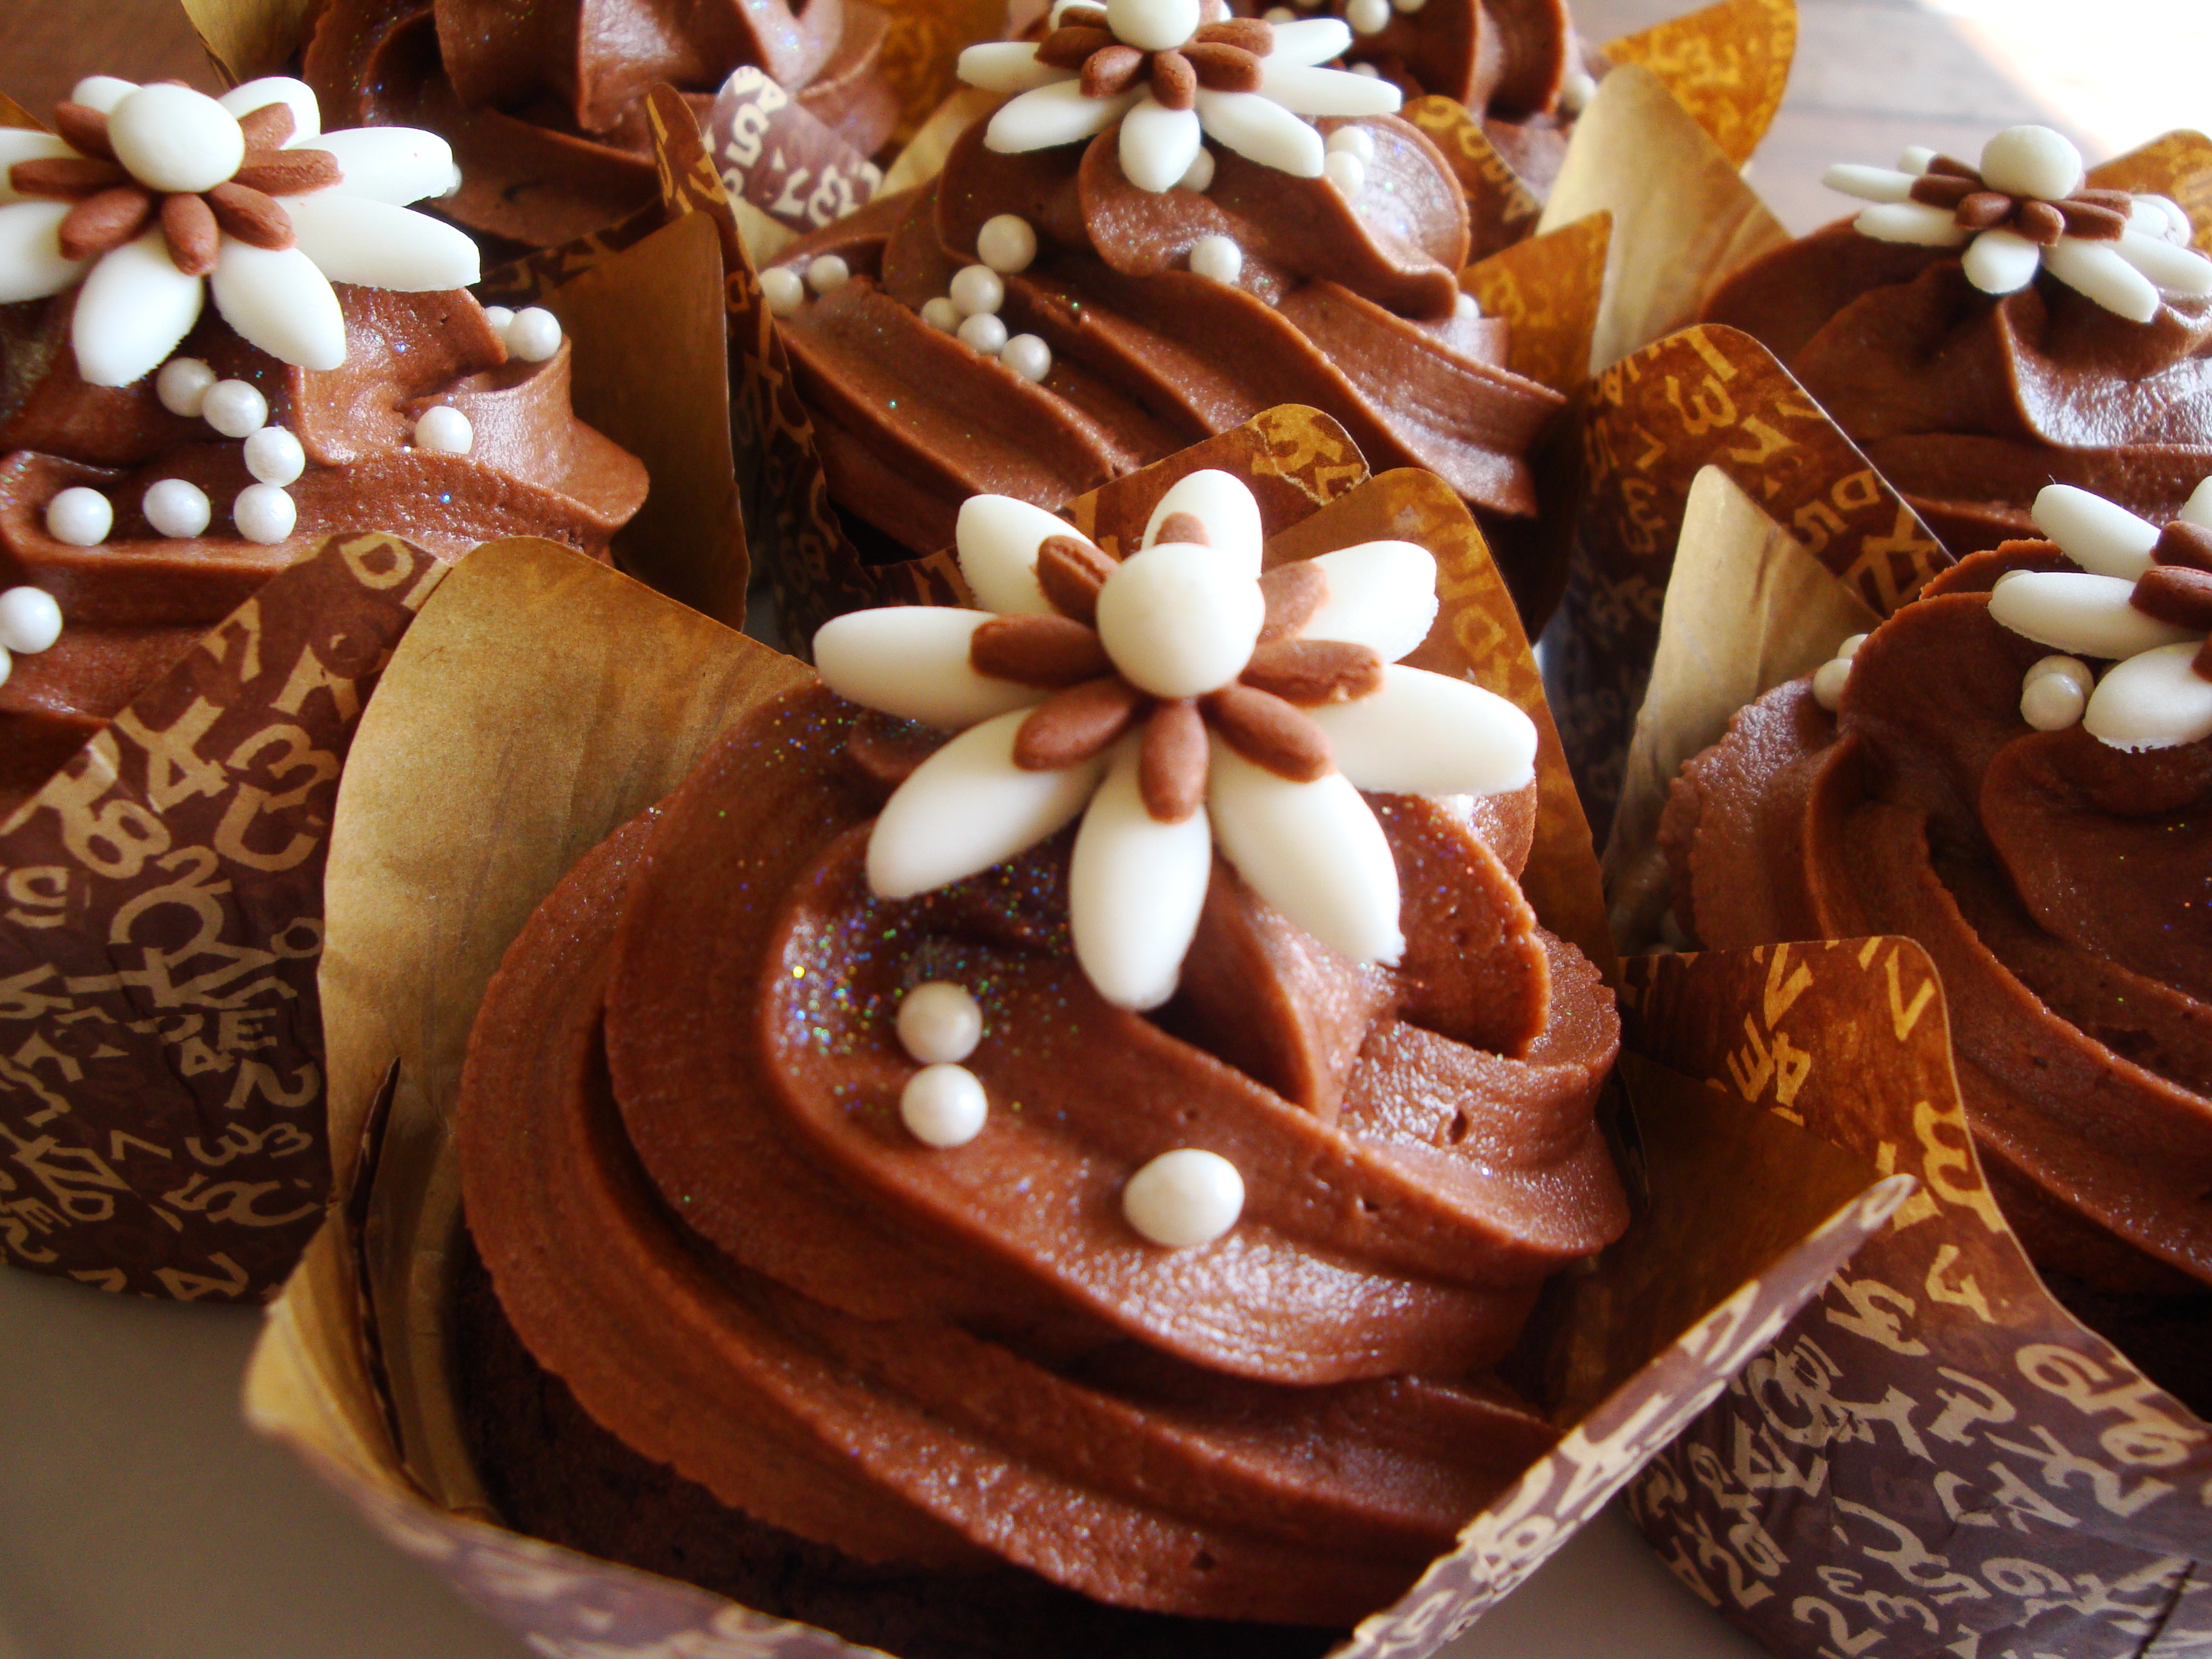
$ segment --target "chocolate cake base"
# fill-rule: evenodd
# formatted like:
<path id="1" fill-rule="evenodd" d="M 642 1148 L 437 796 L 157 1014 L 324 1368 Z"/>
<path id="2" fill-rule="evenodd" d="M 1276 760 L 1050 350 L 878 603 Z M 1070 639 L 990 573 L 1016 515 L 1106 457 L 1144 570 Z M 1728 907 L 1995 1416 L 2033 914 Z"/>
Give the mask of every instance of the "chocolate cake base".
<path id="1" fill-rule="evenodd" d="M 507 1522 L 521 1531 L 598 1557 L 699 1585 L 759 1611 L 814 1626 L 908 1659 L 1317 1659 L 1346 1636 L 1342 1631 L 1192 1619 L 1106 1607 L 1012 1566 L 967 1576 L 868 1563 L 760 1522 L 724 1504 L 706 1489 L 632 1449 L 586 1414 L 562 1381 L 541 1367 L 512 1330 L 471 1242 L 460 1253 L 451 1326 L 453 1371 L 470 1450 L 488 1493 Z"/>

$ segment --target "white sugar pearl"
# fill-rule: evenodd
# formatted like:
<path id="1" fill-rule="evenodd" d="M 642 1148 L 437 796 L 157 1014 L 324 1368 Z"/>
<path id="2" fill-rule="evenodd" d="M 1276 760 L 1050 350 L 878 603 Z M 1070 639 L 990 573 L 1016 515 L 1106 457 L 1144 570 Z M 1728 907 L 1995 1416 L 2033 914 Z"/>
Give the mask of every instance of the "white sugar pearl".
<path id="1" fill-rule="evenodd" d="M 1141 690 L 1166 699 L 1205 695 L 1231 683 L 1247 665 L 1264 619 L 1264 602 L 1257 583 L 1216 551 L 1164 543 L 1126 558 L 1109 574 L 1097 601 L 1097 628 L 1108 653 L 1125 678 Z"/>
<path id="2" fill-rule="evenodd" d="M 45 517 L 47 532 L 55 540 L 74 546 L 88 547 L 104 543 L 113 526 L 112 506 L 104 495 L 84 486 L 74 486 L 61 490 L 49 502 Z"/>
<path id="3" fill-rule="evenodd" d="M 994 356 L 1006 346 L 1009 334 L 1003 321 L 994 313 L 985 313 L 966 317 L 957 326 L 957 337 L 972 349 L 983 356 Z"/>
<path id="4" fill-rule="evenodd" d="M 1108 27 L 1119 40 L 1146 52 L 1173 50 L 1187 43 L 1200 24 L 1200 0 L 1107 0 Z"/>
<path id="5" fill-rule="evenodd" d="M 429 407 L 418 417 L 414 430 L 414 444 L 420 449 L 455 455 L 468 455 L 473 446 L 473 426 L 463 411 L 445 404 Z"/>
<path id="6" fill-rule="evenodd" d="M 138 181 L 158 191 L 195 192 L 205 191 L 228 179 L 240 166 L 246 148 L 238 120 L 214 100 L 190 88 L 172 84 L 145 85 L 121 100 L 109 115 L 107 136 L 117 159 Z"/>
<path id="7" fill-rule="evenodd" d="M 264 426 L 247 435 L 242 453 L 249 472 L 260 483 L 283 487 L 295 482 L 305 470 L 306 459 L 301 444 L 293 432 L 281 427 Z"/>
<path id="8" fill-rule="evenodd" d="M 1243 262 L 1243 255 L 1240 246 L 1230 236 L 1216 234 L 1204 236 L 1193 245 L 1189 255 L 1189 267 L 1194 273 L 1223 283 L 1235 283 L 1240 276 Z"/>
<path id="9" fill-rule="evenodd" d="M 234 500 L 231 516 L 240 535 L 257 544 L 271 544 L 283 541 L 291 535 L 296 523 L 296 507 L 287 493 L 279 486 L 259 483 L 246 488 Z"/>
<path id="10" fill-rule="evenodd" d="M 2024 685 L 2051 674 L 2060 674 L 2074 681 L 2087 694 L 2094 687 L 2094 676 L 2087 664 L 2075 657 L 2054 654 L 2041 658 L 2027 670 L 2023 677 Z"/>
<path id="11" fill-rule="evenodd" d="M 999 274 L 986 264 L 969 264 L 955 274 L 949 286 L 949 298 L 963 317 L 997 313 L 1004 302 L 1004 283 Z"/>
<path id="12" fill-rule="evenodd" d="M 1351 73 L 1370 78 L 1379 78 L 1380 71 L 1373 64 L 1363 61 L 1352 64 L 1349 67 Z"/>
<path id="13" fill-rule="evenodd" d="M 915 987 L 902 998 L 896 1014 L 896 1031 L 902 1045 L 912 1058 L 925 1064 L 964 1061 L 976 1048 L 983 1030 L 981 1007 L 964 987 L 950 981 L 932 981 Z"/>
<path id="14" fill-rule="evenodd" d="M 2038 674 L 2033 668 L 2025 678 L 2019 708 L 2022 720 L 2036 731 L 2051 732 L 2068 729 L 2081 721 L 2093 688 L 2063 669 Z M 2045 662 L 2071 659 L 2044 659 Z"/>
<path id="15" fill-rule="evenodd" d="M 1455 297 L 1454 315 L 1462 319 L 1480 319 L 1482 314 L 1480 305 L 1474 295 L 1463 290 Z"/>
<path id="16" fill-rule="evenodd" d="M 985 265 L 1004 275 L 1025 270 L 1034 260 L 1037 252 L 1036 234 L 1029 222 L 1017 214 L 1000 214 L 985 222 L 977 237 L 977 255 Z"/>
<path id="17" fill-rule="evenodd" d="M 1354 32 L 1360 34 L 1373 34 L 1381 31 L 1390 21 L 1392 9 L 1389 0 L 1350 0 L 1344 15 L 1345 20 Z"/>
<path id="18" fill-rule="evenodd" d="M 1185 1147 L 1156 1157 L 1133 1175 L 1122 1190 L 1122 1209 L 1132 1227 L 1149 1241 L 1171 1249 L 1207 1243 L 1226 1233 L 1238 1220 L 1244 1199 L 1244 1186 L 1237 1169 L 1218 1153 Z"/>
<path id="19" fill-rule="evenodd" d="M 205 390 L 199 413 L 208 424 L 225 436 L 243 439 L 267 423 L 270 408 L 264 394 L 249 382 L 235 379 L 217 380 Z"/>
<path id="20" fill-rule="evenodd" d="M 1024 333 L 1009 337 L 999 354 L 1000 362 L 1014 373 L 1030 382 L 1041 382 L 1050 374 L 1053 362 L 1051 351 L 1046 342 L 1035 334 Z"/>
<path id="21" fill-rule="evenodd" d="M 817 295 L 826 295 L 841 287 L 850 279 L 850 268 L 843 258 L 835 254 L 825 254 L 816 258 L 809 263 L 805 271 L 806 286 Z"/>
<path id="22" fill-rule="evenodd" d="M 11 653 L 33 654 L 46 651 L 56 642 L 63 629 L 63 617 L 58 602 L 46 591 L 34 586 L 17 586 L 0 593 L 0 644 Z"/>
<path id="23" fill-rule="evenodd" d="M 1837 658 L 1848 661 L 1854 659 L 1868 637 L 1867 634 L 1862 632 L 1847 636 L 1838 645 L 1835 653 Z"/>
<path id="24" fill-rule="evenodd" d="M 1993 189 L 2015 195 L 2055 200 L 2065 198 L 2079 188 L 2084 177 L 2081 156 L 2074 144 L 2057 131 L 2042 125 L 2022 125 L 2006 129 L 1991 138 L 1983 148 L 1980 169 L 1986 183 Z"/>
<path id="25" fill-rule="evenodd" d="M 804 304 L 806 292 L 805 281 L 799 272 L 788 267 L 772 267 L 760 273 L 759 282 L 771 315 L 781 318 L 796 314 Z"/>
<path id="26" fill-rule="evenodd" d="M 491 306 L 484 307 L 485 320 L 494 332 L 502 337 L 513 320 L 514 313 L 512 309 L 501 306 Z"/>
<path id="27" fill-rule="evenodd" d="M 1366 173 L 1365 166 L 1357 155 L 1345 150 L 1335 150 L 1325 154 L 1322 167 L 1323 174 L 1340 193 L 1348 198 L 1357 196 L 1364 187 Z"/>
<path id="28" fill-rule="evenodd" d="M 190 419 L 200 416 L 204 397 L 217 379 L 214 372 L 204 361 L 190 357 L 175 357 L 165 363 L 157 374 L 155 387 L 160 403 L 171 413 Z"/>
<path id="29" fill-rule="evenodd" d="M 1579 70 L 1570 70 L 1563 78 L 1558 97 L 1558 108 L 1570 116 L 1580 115 L 1597 92 L 1597 82 L 1586 72 Z"/>
<path id="30" fill-rule="evenodd" d="M 203 489 L 185 479 L 170 478 L 158 481 L 146 489 L 141 507 L 149 523 L 163 537 L 186 540 L 202 535 L 212 520 L 211 503 Z"/>
<path id="31" fill-rule="evenodd" d="M 1347 153 L 1356 156 L 1364 164 L 1373 161 L 1375 152 L 1373 138 L 1366 128 L 1358 124 L 1338 128 L 1328 136 L 1326 143 L 1326 151 Z"/>
<path id="32" fill-rule="evenodd" d="M 949 298 L 939 296 L 927 301 L 921 308 L 921 318 L 931 328 L 947 333 L 955 333 L 959 328 L 963 319 L 960 313 Z"/>
<path id="33" fill-rule="evenodd" d="M 899 1107 L 902 1121 L 916 1139 L 939 1149 L 960 1146 L 975 1139 L 985 1126 L 989 1108 L 981 1082 L 961 1065 L 935 1064 L 926 1066 L 909 1080 L 902 1092 Z"/>
<path id="34" fill-rule="evenodd" d="M 1179 181 L 1177 187 L 1202 193 L 1209 188 L 1213 179 L 1216 163 L 1212 153 L 1201 145 L 1186 172 Z"/>
<path id="35" fill-rule="evenodd" d="M 1410 15 L 1417 13 L 1425 5 L 1427 0 L 1391 0 L 1394 9 L 1402 14 Z"/>
<path id="36" fill-rule="evenodd" d="M 0 649 L 0 685 L 4 685 L 11 675 L 13 664 L 11 657 L 3 649 Z"/>
<path id="37" fill-rule="evenodd" d="M 1814 675 L 1813 688 L 1814 696 L 1820 707 L 1831 712 L 1838 708 L 1850 672 L 1850 661 L 1838 656 L 1824 664 Z"/>
<path id="38" fill-rule="evenodd" d="M 525 362 L 536 362 L 550 360 L 558 350 L 564 337 L 559 319 L 544 307 L 529 307 L 516 313 L 503 334 L 509 356 Z"/>
<path id="39" fill-rule="evenodd" d="M 1285 6 L 1275 6 L 1263 14 L 1263 20 L 1270 23 L 1285 23 L 1297 21 L 1297 13 Z"/>

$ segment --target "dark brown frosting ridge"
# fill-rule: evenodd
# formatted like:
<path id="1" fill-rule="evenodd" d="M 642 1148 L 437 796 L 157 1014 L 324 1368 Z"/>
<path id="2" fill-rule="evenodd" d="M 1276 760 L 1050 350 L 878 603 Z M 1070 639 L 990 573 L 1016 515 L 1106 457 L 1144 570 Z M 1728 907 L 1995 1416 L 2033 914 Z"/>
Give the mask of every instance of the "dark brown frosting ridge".
<path id="1" fill-rule="evenodd" d="M 854 711 L 817 690 L 784 699 L 739 723 L 675 796 L 579 866 L 516 941 L 480 1012 L 464 1085 L 460 1136 L 469 1223 L 514 1330 L 600 1424 L 735 1509 L 858 1558 L 968 1569 L 1006 1560 L 1107 1603 L 1206 1617 L 1342 1626 L 1389 1601 L 1552 1437 L 1542 1419 L 1479 1373 L 1510 1347 L 1545 1275 L 1619 1233 L 1626 1210 L 1590 1108 L 1618 1043 L 1611 1000 L 1584 959 L 1536 927 L 1514 877 L 1528 850 L 1528 799 L 1489 804 L 1471 826 L 1433 802 L 1376 797 L 1401 865 L 1410 951 L 1398 969 L 1359 969 L 1291 931 L 1220 866 L 1181 994 L 1154 1022 L 1103 1004 L 1074 968 L 1065 933 L 1066 836 L 983 876 L 912 902 L 870 897 L 859 858 L 885 783 L 844 757 Z M 902 993 L 933 978 L 963 982 L 984 1007 L 985 1038 L 969 1061 L 992 1102 L 988 1127 L 966 1146 L 933 1152 L 901 1128 L 896 1101 L 913 1068 L 890 1029 Z M 1149 1156 L 1191 1143 L 1229 1156 L 1246 1182 L 1243 1220 L 1213 1244 L 1168 1251 L 1144 1242 L 1120 1215 L 1120 1185 Z"/>

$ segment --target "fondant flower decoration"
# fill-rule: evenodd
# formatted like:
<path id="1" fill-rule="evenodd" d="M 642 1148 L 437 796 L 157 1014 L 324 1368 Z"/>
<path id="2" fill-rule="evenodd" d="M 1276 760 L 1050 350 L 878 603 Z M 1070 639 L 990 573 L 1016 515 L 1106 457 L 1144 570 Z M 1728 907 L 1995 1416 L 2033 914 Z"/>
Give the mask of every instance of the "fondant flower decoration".
<path id="1" fill-rule="evenodd" d="M 82 82 L 55 112 L 56 131 L 0 131 L 0 303 L 44 298 L 82 282 L 70 335 L 80 375 L 94 386 L 125 386 L 159 367 L 198 319 L 208 289 L 224 319 L 246 340 L 290 364 L 313 370 L 335 369 L 346 357 L 345 325 L 332 282 L 407 291 L 459 289 L 479 279 L 478 256 L 468 236 L 404 205 L 451 187 L 455 175 L 449 146 L 429 132 L 381 126 L 322 135 L 314 94 L 300 81 L 276 76 L 245 83 L 216 100 L 173 82 L 143 86 L 97 76 Z"/>
<path id="2" fill-rule="evenodd" d="M 1832 166 L 1824 177 L 1829 187 L 1875 203 L 1854 219 L 1855 228 L 1875 240 L 1937 246 L 1963 246 L 1965 274 L 1982 291 L 2000 295 L 2026 289 L 2042 269 L 2107 309 L 2140 323 L 2155 318 L 2163 298 L 2212 295 L 2212 263 L 2190 248 L 2190 222 L 2173 203 L 2121 191 L 2087 188 L 2081 156 L 2071 142 L 2051 128 L 2029 125 L 2000 131 L 1983 148 L 1978 167 L 1920 149 L 1907 150 L 1896 170 L 1856 165 Z"/>
<path id="3" fill-rule="evenodd" d="M 1322 177 L 1326 146 L 1308 117 L 1379 115 L 1396 111 L 1401 94 L 1388 81 L 1318 67 L 1346 52 L 1352 33 L 1340 19 L 1323 17 L 1277 23 L 1230 17 L 1221 0 L 1110 0 L 1103 7 L 1062 2 L 1043 40 L 971 46 L 958 60 L 961 78 L 988 90 L 1017 94 L 991 118 L 984 143 L 1000 153 L 1019 153 L 1086 140 L 1120 121 L 1119 156 L 1124 175 L 1141 190 L 1164 192 L 1184 179 L 1200 154 L 1202 135 L 1255 161 L 1304 179 Z"/>
<path id="4" fill-rule="evenodd" d="M 2212 481 L 2205 480 L 2173 521 L 2157 526 L 2090 492 L 2062 484 L 2045 487 L 2031 509 L 2036 523 L 2081 571 L 2014 571 L 2000 579 L 1989 601 L 1992 617 L 2016 634 L 2073 654 L 2069 659 L 2045 659 L 2030 670 L 2023 691 L 2023 714 L 2044 729 L 2079 722 L 2109 746 L 2130 750 L 2172 747 L 2212 738 Z M 2087 665 L 2074 659 L 2114 660 L 2091 691 Z M 2031 697 L 2051 713 L 2040 716 L 2028 707 Z M 2038 687 L 2046 676 L 2062 684 Z"/>
<path id="5" fill-rule="evenodd" d="M 1532 780 L 1535 729 L 1514 704 L 1463 682 L 1396 663 L 1425 637 L 1437 611 L 1434 558 L 1407 541 L 1368 542 L 1261 574 L 1259 511 L 1248 489 L 1227 473 L 1206 470 L 1180 480 L 1158 503 L 1135 553 L 1119 563 L 1047 511 L 1006 496 L 975 496 L 963 504 L 957 526 L 959 567 L 985 610 L 902 606 L 852 613 L 825 624 L 814 639 L 817 668 L 830 689 L 866 707 L 959 732 L 899 785 L 872 830 L 867 876 L 879 896 L 911 897 L 1017 856 L 1081 814 L 1070 871 L 1071 929 L 1077 959 L 1102 996 L 1124 1007 L 1150 1008 L 1170 997 L 1198 921 L 1216 848 L 1258 895 L 1321 942 L 1361 961 L 1394 961 L 1401 951 L 1396 866 L 1364 791 L 1443 795 L 1515 790 Z"/>

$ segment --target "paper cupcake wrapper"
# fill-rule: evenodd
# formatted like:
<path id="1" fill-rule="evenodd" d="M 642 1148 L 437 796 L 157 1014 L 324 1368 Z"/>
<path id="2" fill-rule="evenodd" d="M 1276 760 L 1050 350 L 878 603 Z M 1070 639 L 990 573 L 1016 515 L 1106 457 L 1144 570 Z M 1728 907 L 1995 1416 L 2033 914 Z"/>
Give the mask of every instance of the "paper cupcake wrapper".
<path id="1" fill-rule="evenodd" d="M 2203 1652 L 2212 1640 L 2212 1428 L 2145 1378 L 2115 1346 L 2078 1324 L 2044 1290 L 1985 1185 L 1954 1076 L 1944 1000 L 1931 963 L 1908 939 L 1872 939 L 1635 959 L 1627 963 L 1626 1042 L 1632 1054 L 1729 1094 L 1852 1154 L 1919 1177 L 1920 1189 L 1699 1418 L 1632 1482 L 1631 1510 L 1671 1569 L 1702 1598 L 1779 1655 L 1887 1659 L 1942 1654 L 2063 1654 L 2070 1659 L 2134 1659 Z"/>
<path id="2" fill-rule="evenodd" d="M 496 1526 L 465 1456 L 445 1371 L 442 1333 L 460 1197 L 448 1119 L 477 1002 L 510 940 L 574 860 L 672 787 L 730 721 L 804 676 L 803 667 L 612 573 L 541 541 L 489 545 L 450 573 L 398 649 L 362 726 L 344 782 L 328 879 L 330 931 L 322 973 L 341 1207 L 272 1309 L 247 1384 L 251 1420 L 291 1443 L 385 1533 L 547 1654 L 850 1656 L 848 1644 L 695 1589 L 518 1536 Z M 1652 1070 L 1629 1079 L 1645 1200 L 1627 1237 L 1583 1273 L 1561 1276 L 1520 1358 L 1567 1432 L 1396 1605 L 1366 1620 L 1341 1651 L 1366 1659 L 1428 1654 L 1536 1567 L 1754 1353 L 1911 1189 L 1779 1122 Z M 1171 479 L 1203 465 L 1233 465 L 1259 495 L 1272 559 L 1301 556 L 1387 522 L 1437 553 L 1446 609 L 1414 659 L 1514 697 L 1541 718 L 1540 692 L 1510 601 L 1455 497 L 1421 474 L 1367 479 L 1355 452 L 1332 446 L 1310 416 L 1291 410 L 1196 447 L 1079 505 L 1078 520 L 1112 542 L 1135 528 Z M 1588 930 L 1595 870 L 1569 819 L 1546 819 L 1533 862 L 1539 911 Z M 1709 1204 L 1712 1186 L 1748 1168 L 1760 1174 L 1741 1211 Z"/>

